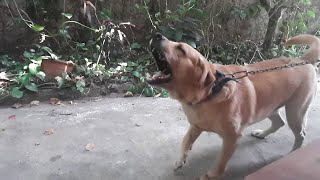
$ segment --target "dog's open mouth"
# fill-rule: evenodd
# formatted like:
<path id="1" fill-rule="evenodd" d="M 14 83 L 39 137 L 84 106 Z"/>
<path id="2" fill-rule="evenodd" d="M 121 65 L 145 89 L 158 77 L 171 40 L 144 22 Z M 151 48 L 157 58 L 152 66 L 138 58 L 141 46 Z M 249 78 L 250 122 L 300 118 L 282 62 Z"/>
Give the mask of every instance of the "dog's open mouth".
<path id="1" fill-rule="evenodd" d="M 158 68 L 159 71 L 155 73 L 154 74 L 153 76 L 149 76 L 147 77 L 147 81 L 150 85 L 154 85 L 168 83 L 171 79 L 172 78 L 171 69 L 169 64 L 166 59 L 165 55 L 159 50 L 151 46 L 151 51 L 157 64 Z"/>

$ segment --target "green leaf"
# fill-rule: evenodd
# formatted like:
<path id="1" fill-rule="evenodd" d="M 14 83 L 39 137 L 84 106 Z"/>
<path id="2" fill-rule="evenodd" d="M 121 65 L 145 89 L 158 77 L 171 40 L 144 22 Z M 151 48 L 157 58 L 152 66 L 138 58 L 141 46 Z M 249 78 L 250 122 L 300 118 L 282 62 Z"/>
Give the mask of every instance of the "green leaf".
<path id="1" fill-rule="evenodd" d="M 127 72 L 132 72 L 133 71 L 133 67 L 126 67 L 125 70 Z"/>
<path id="2" fill-rule="evenodd" d="M 79 92 L 83 93 L 84 91 L 85 84 L 85 80 L 83 79 L 81 79 L 76 82 L 76 87 Z"/>
<path id="3" fill-rule="evenodd" d="M 139 49 L 143 46 L 137 43 L 133 43 L 130 45 L 130 49 Z"/>
<path id="4" fill-rule="evenodd" d="M 66 28 L 64 29 L 59 29 L 59 33 L 65 37 L 69 39 L 71 39 L 71 37 Z"/>
<path id="5" fill-rule="evenodd" d="M 73 15 L 70 13 L 62 13 L 62 15 L 68 19 L 71 19 Z"/>
<path id="6" fill-rule="evenodd" d="M 161 97 L 165 97 L 163 98 L 169 97 L 169 93 L 167 91 L 163 90 L 162 92 L 161 90 Z"/>
<path id="7" fill-rule="evenodd" d="M 260 7 L 256 5 L 251 5 L 253 6 L 250 6 L 244 10 L 245 13 L 247 17 L 254 17 L 259 13 L 260 9 Z"/>
<path id="8" fill-rule="evenodd" d="M 307 5 L 311 5 L 312 1 L 313 0 L 306 0 L 303 2 Z"/>
<path id="9" fill-rule="evenodd" d="M 309 10 L 308 13 L 309 17 L 315 18 L 316 15 L 314 11 Z"/>
<path id="10" fill-rule="evenodd" d="M 129 91 L 133 93 L 134 95 L 139 93 L 139 89 L 138 86 L 135 85 L 131 85 L 129 89 Z"/>
<path id="11" fill-rule="evenodd" d="M 62 78 L 69 81 L 71 80 L 70 76 L 65 72 L 62 73 Z"/>
<path id="12" fill-rule="evenodd" d="M 247 16 L 246 12 L 243 10 L 241 10 L 237 13 L 239 13 L 239 17 L 242 19 L 245 19 Z"/>
<path id="13" fill-rule="evenodd" d="M 154 15 L 156 19 L 160 19 L 161 18 L 161 14 L 162 13 L 158 12 Z"/>
<path id="14" fill-rule="evenodd" d="M 138 78 L 140 78 L 142 76 L 140 72 L 136 71 L 134 71 L 133 70 L 132 75 Z"/>
<path id="15" fill-rule="evenodd" d="M 34 24 L 35 25 L 31 25 L 31 29 L 37 32 L 43 31 L 45 27 L 46 26 L 42 26 Z"/>
<path id="16" fill-rule="evenodd" d="M 40 68 L 41 67 L 37 64 L 32 63 L 30 64 L 29 65 L 29 72 L 34 75 L 38 73 Z"/>
<path id="17" fill-rule="evenodd" d="M 181 41 L 184 34 L 182 31 L 177 31 L 175 35 L 175 41 Z"/>
<path id="18" fill-rule="evenodd" d="M 146 79 L 146 77 L 140 77 L 140 79 L 141 83 L 145 83 Z"/>
<path id="19" fill-rule="evenodd" d="M 37 63 L 41 63 L 42 62 L 42 58 L 43 57 L 39 56 L 34 59 Z"/>
<path id="20" fill-rule="evenodd" d="M 307 28 L 304 22 L 303 21 L 299 21 L 297 24 L 297 32 L 301 33 L 306 31 L 307 29 Z"/>
<path id="21" fill-rule="evenodd" d="M 19 88 L 18 87 L 14 87 L 10 92 L 11 96 L 17 98 L 21 98 L 23 95 L 23 91 L 19 90 Z"/>
<path id="22" fill-rule="evenodd" d="M 77 43 L 76 46 L 80 48 L 81 48 L 85 47 L 85 43 Z"/>
<path id="23" fill-rule="evenodd" d="M 49 55 L 50 53 L 51 58 L 56 59 L 58 59 L 57 55 L 54 53 L 53 52 L 49 47 L 45 46 L 41 47 L 42 50 L 45 50 Z"/>
<path id="24" fill-rule="evenodd" d="M 27 73 L 28 74 L 23 74 L 18 80 L 18 82 L 24 85 L 26 85 L 30 83 L 31 74 Z"/>
<path id="25" fill-rule="evenodd" d="M 34 55 L 35 54 L 28 51 L 24 51 L 23 56 L 26 58 L 32 58 Z"/>
<path id="26" fill-rule="evenodd" d="M 45 74 L 44 72 L 40 71 L 35 75 L 39 78 L 39 79 L 44 80 L 46 75 Z"/>
<path id="27" fill-rule="evenodd" d="M 63 85 L 65 80 L 63 80 L 65 79 L 59 76 L 58 76 L 54 78 L 56 79 L 58 84 L 58 88 L 61 88 Z"/>
<path id="28" fill-rule="evenodd" d="M 194 48 L 196 48 L 197 47 L 194 41 L 189 40 L 188 42 L 187 40 L 187 44 L 188 44 Z"/>
<path id="29" fill-rule="evenodd" d="M 185 6 L 181 5 L 180 6 L 178 9 L 178 13 L 179 11 L 180 16 L 183 16 L 181 17 L 185 16 L 186 12 L 188 11 Z"/>
<path id="30" fill-rule="evenodd" d="M 153 87 L 149 86 L 147 87 L 146 87 L 144 91 L 144 95 L 148 97 L 153 97 L 155 95 L 155 91 L 154 91 Z"/>
<path id="31" fill-rule="evenodd" d="M 122 76 L 121 79 L 121 81 L 127 81 L 129 79 L 128 76 Z"/>
<path id="32" fill-rule="evenodd" d="M 49 48 L 50 47 L 44 46 L 40 48 L 42 49 L 49 53 L 50 54 L 54 52 Z"/>
<path id="33" fill-rule="evenodd" d="M 35 83 L 31 83 L 26 85 L 25 84 L 25 88 L 29 90 L 34 92 L 38 92 L 38 88 L 36 84 Z"/>
<path id="34" fill-rule="evenodd" d="M 99 17 L 100 15 L 100 19 L 105 20 L 110 20 L 112 15 L 112 13 L 111 9 L 109 9 L 103 8 L 100 12 Z"/>
<path id="35" fill-rule="evenodd" d="M 128 61 L 127 64 L 128 66 L 133 67 L 131 66 L 136 66 L 137 64 L 131 61 Z"/>
<path id="36" fill-rule="evenodd" d="M 171 15 L 170 17 L 171 21 L 175 22 L 178 21 L 179 21 L 179 16 L 177 15 Z"/>

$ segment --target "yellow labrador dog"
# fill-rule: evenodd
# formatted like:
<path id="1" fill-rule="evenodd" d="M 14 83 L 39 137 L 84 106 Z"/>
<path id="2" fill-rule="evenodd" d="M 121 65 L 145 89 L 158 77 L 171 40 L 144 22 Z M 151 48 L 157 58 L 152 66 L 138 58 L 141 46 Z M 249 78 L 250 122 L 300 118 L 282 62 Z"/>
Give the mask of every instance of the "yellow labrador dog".
<path id="1" fill-rule="evenodd" d="M 311 46 L 301 58 L 293 58 L 281 57 L 245 66 L 212 64 L 207 61 L 199 52 L 187 44 L 171 41 L 160 34 L 156 34 L 150 43 L 152 52 L 158 66 L 159 71 L 152 76 L 147 78 L 149 84 L 164 88 L 169 92 L 171 97 L 178 100 L 181 104 L 190 124 L 190 126 L 182 142 L 180 159 L 175 163 L 175 169 L 181 168 L 186 161 L 187 155 L 193 144 L 202 131 L 215 132 L 223 139 L 223 148 L 214 169 L 210 170 L 199 179 L 213 179 L 221 176 L 224 172 L 228 161 L 234 152 L 237 145 L 237 141 L 246 127 L 252 124 L 268 118 L 271 120 L 272 124 L 268 129 L 252 131 L 252 135 L 259 138 L 263 138 L 276 131 L 286 123 L 279 113 L 279 108 L 285 107 L 288 124 L 295 136 L 295 140 L 292 151 L 300 147 L 306 134 L 305 130 L 307 121 L 307 112 L 314 97 L 316 92 L 316 76 L 315 67 L 310 64 L 250 75 L 241 79 L 237 82 L 224 75 L 240 71 L 251 71 L 275 67 L 300 62 L 310 62 L 320 58 L 320 39 L 311 35 L 299 35 L 288 40 L 285 45 L 299 44 Z"/>

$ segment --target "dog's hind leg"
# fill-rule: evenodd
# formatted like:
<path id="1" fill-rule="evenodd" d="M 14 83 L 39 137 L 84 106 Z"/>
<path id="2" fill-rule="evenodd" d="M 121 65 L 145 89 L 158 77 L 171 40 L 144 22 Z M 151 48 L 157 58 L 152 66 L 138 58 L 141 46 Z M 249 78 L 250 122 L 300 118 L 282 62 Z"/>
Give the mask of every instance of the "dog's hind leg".
<path id="1" fill-rule="evenodd" d="M 257 138 L 262 139 L 266 137 L 270 134 L 275 132 L 280 128 L 285 125 L 285 121 L 284 120 L 281 116 L 279 110 L 277 110 L 268 118 L 270 119 L 272 123 L 270 127 L 268 129 L 264 130 L 260 130 L 260 129 L 255 130 L 250 134 L 253 136 Z"/>
<path id="2" fill-rule="evenodd" d="M 306 116 L 307 112 L 307 108 L 300 107 L 303 109 L 297 110 L 295 109 L 297 108 L 292 108 L 288 107 L 287 109 L 286 107 L 286 111 L 288 122 L 288 124 L 293 133 L 295 137 L 294 145 L 293 146 L 291 152 L 301 147 L 303 143 L 306 133 L 306 126 L 307 120 Z"/>
<path id="3" fill-rule="evenodd" d="M 293 133 L 295 137 L 294 145 L 293 146 L 291 152 L 301 147 L 303 143 L 304 139 L 306 135 L 307 116 L 307 112 L 311 102 L 311 99 L 308 99 L 308 100 L 298 107 L 297 106 L 296 104 L 286 106 L 286 112 L 288 124 Z"/>
<path id="4" fill-rule="evenodd" d="M 192 125 L 191 124 L 186 134 L 183 139 L 181 147 L 181 155 L 178 161 L 175 162 L 175 165 L 174 170 L 176 170 L 180 168 L 185 164 L 188 153 L 191 149 L 193 144 L 197 138 L 198 138 L 202 131 L 196 127 Z"/>
<path id="5" fill-rule="evenodd" d="M 314 79 L 309 81 L 305 81 L 304 83 L 299 90 L 298 89 L 294 95 L 294 98 L 287 102 L 285 106 L 286 110 L 287 122 L 295 137 L 294 145 L 293 146 L 291 152 L 301 147 L 303 143 L 304 139 L 306 135 L 307 117 L 308 111 L 311 105 L 313 98 L 314 98 L 317 91 L 317 85 L 316 80 L 314 75 Z"/>

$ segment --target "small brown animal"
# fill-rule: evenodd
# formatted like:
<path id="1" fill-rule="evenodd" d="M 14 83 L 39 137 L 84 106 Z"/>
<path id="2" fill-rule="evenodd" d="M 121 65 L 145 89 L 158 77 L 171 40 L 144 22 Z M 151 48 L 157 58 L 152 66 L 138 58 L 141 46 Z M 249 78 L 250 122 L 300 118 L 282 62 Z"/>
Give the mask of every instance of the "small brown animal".
<path id="1" fill-rule="evenodd" d="M 300 62 L 310 62 L 319 59 L 320 55 L 320 39 L 315 36 L 303 34 L 292 38 L 287 41 L 286 45 L 298 44 L 309 45 L 310 47 L 306 53 L 300 58 L 295 58 L 281 57 L 245 66 L 231 65 L 211 64 L 196 50 L 186 43 L 174 42 L 169 40 L 160 34 L 157 34 L 150 42 L 152 52 L 160 71 L 148 78 L 148 84 L 166 89 L 172 98 L 177 99 L 181 104 L 190 124 L 189 129 L 183 139 L 181 149 L 181 155 L 175 165 L 175 169 L 181 168 L 186 161 L 187 155 L 193 144 L 198 137 L 203 131 L 214 132 L 218 134 L 223 140 L 222 152 L 219 156 L 217 164 L 215 168 L 208 171 L 201 179 L 213 179 L 219 177 L 224 173 L 227 163 L 234 152 L 237 145 L 237 141 L 242 135 L 244 129 L 252 124 L 268 118 L 271 120 L 272 124 L 268 129 L 252 131 L 252 135 L 259 138 L 263 138 L 276 131 L 285 124 L 284 120 L 279 113 L 279 108 L 285 107 L 288 124 L 295 136 L 295 141 L 291 151 L 301 147 L 306 134 L 307 112 L 314 97 L 316 92 L 316 74 L 315 67 L 310 64 L 247 76 L 241 79 L 238 82 L 223 78 L 223 74 L 229 74 L 240 71 L 249 71 L 275 67 Z"/>

